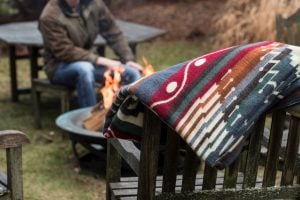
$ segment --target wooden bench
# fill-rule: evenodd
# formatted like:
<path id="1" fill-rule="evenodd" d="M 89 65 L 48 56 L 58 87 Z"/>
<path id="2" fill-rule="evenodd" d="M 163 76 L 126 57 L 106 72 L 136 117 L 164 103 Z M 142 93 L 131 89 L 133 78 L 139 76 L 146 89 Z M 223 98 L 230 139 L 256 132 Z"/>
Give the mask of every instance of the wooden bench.
<path id="1" fill-rule="evenodd" d="M 41 102 L 40 99 L 41 93 L 46 92 L 47 92 L 54 95 L 58 95 L 60 96 L 61 108 L 61 113 L 63 113 L 70 110 L 70 103 L 72 95 L 74 89 L 70 88 L 60 85 L 50 83 L 50 81 L 46 79 L 40 79 L 36 78 L 32 80 L 32 91 L 33 107 L 35 126 L 36 128 L 40 128 L 42 127 L 41 122 L 41 110 L 40 106 Z"/>
<path id="2" fill-rule="evenodd" d="M 33 102 L 34 122 L 35 128 L 40 129 L 42 128 L 41 119 L 41 109 L 40 105 L 41 103 L 40 99 L 41 93 L 46 92 L 52 95 L 58 95 L 60 96 L 61 108 L 61 113 L 65 113 L 65 112 L 70 110 L 70 103 L 72 96 L 74 92 L 74 88 L 69 88 L 65 86 L 51 83 L 48 79 L 32 78 L 32 86 L 31 90 Z M 105 46 L 97 46 L 97 51 L 99 55 L 104 56 L 105 54 Z M 135 56 L 136 54 L 136 45 L 130 43 L 130 47 L 134 54 Z M 101 88 L 103 85 L 96 83 L 96 88 Z M 35 56 L 41 56 L 41 53 L 40 53 Z M 39 66 L 39 69 L 42 69 L 42 66 Z M 37 62 L 34 64 L 38 66 Z"/>
<path id="3" fill-rule="evenodd" d="M 159 120 L 157 116 L 150 110 L 146 108 L 144 119 L 143 135 L 140 148 L 139 150 L 133 142 L 119 139 L 109 139 L 107 151 L 107 199 L 181 199 L 247 199 L 300 198 L 300 169 L 298 164 L 300 159 L 298 154 L 299 148 L 300 128 L 299 115 L 296 113 L 287 114 L 283 109 L 272 113 L 272 122 L 267 147 L 267 152 L 265 157 L 261 157 L 260 153 L 262 146 L 262 140 L 265 128 L 265 117 L 263 117 L 256 123 L 248 140 L 244 147 L 242 152 L 237 160 L 224 170 L 219 170 L 208 165 L 200 161 L 193 151 L 187 146 L 181 144 L 185 144 L 174 131 Z M 279 160 L 281 147 L 282 135 L 284 128 L 285 119 L 289 114 L 290 122 L 287 143 L 283 157 Z M 158 165 L 159 149 L 161 149 L 160 141 L 161 135 L 167 135 L 163 165 Z M 122 159 L 128 164 L 136 176 L 132 177 L 125 177 L 121 176 L 121 164 Z M 182 162 L 178 162 L 184 154 L 183 169 L 177 167 Z M 185 146 L 185 153 L 182 155 L 182 146 Z M 159 168 L 162 168 L 162 174 L 157 173 Z"/>
<path id="4" fill-rule="evenodd" d="M 0 133 L 0 149 L 6 149 L 7 173 L 7 175 L 1 172 L 0 173 L 0 200 L 4 199 L 21 200 L 23 199 L 23 190 L 22 167 L 22 145 L 29 143 L 29 140 L 25 134 L 19 131 L 15 130 L 2 130 Z"/>

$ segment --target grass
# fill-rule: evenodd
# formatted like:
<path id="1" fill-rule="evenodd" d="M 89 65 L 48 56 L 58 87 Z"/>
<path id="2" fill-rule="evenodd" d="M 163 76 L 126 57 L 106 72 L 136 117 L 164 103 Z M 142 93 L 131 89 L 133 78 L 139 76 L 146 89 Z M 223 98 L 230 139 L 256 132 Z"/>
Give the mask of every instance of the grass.
<path id="1" fill-rule="evenodd" d="M 103 165 L 101 169 L 104 172 L 96 175 L 79 170 L 74 158 L 69 140 L 61 138 L 63 132 L 55 126 L 54 120 L 59 114 L 60 105 L 57 97 L 48 96 L 42 99 L 42 116 L 43 130 L 38 130 L 34 129 L 33 122 L 33 115 L 30 95 L 22 95 L 19 102 L 15 103 L 11 102 L 10 96 L 9 70 L 7 57 L 4 56 L 0 58 L 0 111 L 1 115 L 0 126 L 0 130 L 7 129 L 17 129 L 26 133 L 31 140 L 31 144 L 24 146 L 23 151 L 24 193 L 25 199 L 34 200 L 51 200 L 55 199 L 66 200 L 72 199 L 73 200 L 105 199 L 105 175 Z M 195 42 L 177 41 L 168 42 L 162 41 L 157 41 L 140 45 L 138 49 L 138 61 L 141 61 L 142 55 L 145 55 L 150 63 L 154 66 L 156 70 L 160 70 L 172 65 L 182 62 L 203 54 L 210 49 L 199 43 Z M 18 76 L 20 86 L 30 86 L 28 62 L 21 62 Z M 4 152 L 1 150 L 0 161 L 2 170 L 4 170 Z"/>

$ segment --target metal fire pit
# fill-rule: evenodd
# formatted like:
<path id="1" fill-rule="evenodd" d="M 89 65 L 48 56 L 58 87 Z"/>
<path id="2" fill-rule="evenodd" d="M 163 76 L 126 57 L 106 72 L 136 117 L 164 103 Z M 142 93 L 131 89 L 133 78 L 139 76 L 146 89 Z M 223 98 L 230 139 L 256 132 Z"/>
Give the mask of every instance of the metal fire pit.
<path id="1" fill-rule="evenodd" d="M 85 161 L 84 165 L 91 159 L 91 155 L 80 156 L 77 150 L 77 144 L 80 144 L 87 149 L 95 156 L 96 156 L 98 161 L 100 157 L 101 159 L 105 159 L 106 149 L 106 140 L 103 135 L 101 131 L 97 132 L 88 130 L 83 127 L 83 120 L 87 118 L 90 114 L 92 107 L 87 107 L 89 108 L 84 108 L 70 111 L 62 114 L 56 119 L 56 125 L 65 131 L 68 135 L 70 139 L 72 144 L 72 148 L 75 156 L 81 167 Z"/>

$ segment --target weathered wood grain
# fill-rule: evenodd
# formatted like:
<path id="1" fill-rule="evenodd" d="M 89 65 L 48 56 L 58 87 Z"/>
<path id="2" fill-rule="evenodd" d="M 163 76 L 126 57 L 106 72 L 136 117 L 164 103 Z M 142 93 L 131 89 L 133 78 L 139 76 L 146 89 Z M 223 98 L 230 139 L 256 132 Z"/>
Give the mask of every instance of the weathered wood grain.
<path id="1" fill-rule="evenodd" d="M 249 144 L 247 152 L 247 157 L 245 167 L 245 177 L 243 186 L 244 188 L 253 187 L 255 186 L 258 168 L 259 159 L 260 157 L 261 141 L 263 136 L 264 130 L 265 120 L 265 116 L 260 118 L 254 127 L 251 135 L 249 140 Z"/>
<path id="2" fill-rule="evenodd" d="M 177 133 L 173 130 L 169 128 L 167 130 L 167 141 L 165 149 L 166 149 L 166 152 L 164 156 L 164 160 L 163 179 L 163 184 L 162 191 L 165 192 L 175 192 L 176 179 L 177 171 L 177 164 L 179 153 L 179 151 L 180 139 Z"/>
<path id="3" fill-rule="evenodd" d="M 10 148 L 17 147 L 22 145 L 30 143 L 28 138 L 23 132 L 16 130 L 2 130 L 4 131 L 0 131 L 0 148 Z"/>
<path id="4" fill-rule="evenodd" d="M 200 162 L 200 160 L 193 150 L 187 145 L 186 146 L 186 155 L 184 165 L 183 177 L 182 186 L 182 192 L 189 192 L 194 190 L 195 188 L 195 184 L 196 176 L 199 170 Z"/>
<path id="5" fill-rule="evenodd" d="M 143 132 L 143 135 L 141 143 L 141 152 L 139 177 L 138 190 L 138 199 L 141 200 L 141 199 L 146 200 L 151 200 L 155 199 L 155 182 L 157 173 L 158 163 L 159 144 L 160 140 L 161 120 L 151 111 L 149 109 L 145 109 Z"/>
<path id="6" fill-rule="evenodd" d="M 298 152 L 300 135 L 300 127 L 299 118 L 292 116 L 291 117 L 289 132 L 289 136 L 288 137 L 286 150 L 284 163 L 284 167 L 282 172 L 281 185 L 285 186 L 288 185 L 292 185 L 293 183 L 295 173 L 296 161 Z"/>
<path id="7" fill-rule="evenodd" d="M 269 144 L 268 146 L 267 159 L 264 172 L 263 187 L 265 187 L 274 186 L 275 184 L 277 168 L 278 165 L 279 153 L 281 147 L 281 143 L 284 125 L 284 120 L 286 115 L 284 111 L 280 110 L 281 111 L 275 111 L 272 115 L 272 123 L 270 133 Z"/>
<path id="8" fill-rule="evenodd" d="M 29 143 L 29 139 L 23 132 L 16 130 L 2 130 L 0 133 L 0 148 L 6 149 L 7 172 L 7 177 L 1 173 L 1 186 L 7 187 L 7 192 L 0 197 L 0 199 L 4 199 L 21 200 L 23 199 L 23 181 L 22 174 L 23 176 L 22 167 L 22 145 Z"/>
<path id="9" fill-rule="evenodd" d="M 244 199 L 262 199 L 299 198 L 300 185 L 274 187 L 275 183 L 276 174 L 278 170 L 283 170 L 283 176 L 288 176 L 282 179 L 285 185 L 291 181 L 291 177 L 297 176 L 296 168 L 294 168 L 294 173 L 291 175 L 292 166 L 296 167 L 296 160 L 299 155 L 296 149 L 299 149 L 298 136 L 298 118 L 292 118 L 290 125 L 290 132 L 292 133 L 288 138 L 288 145 L 281 141 L 288 137 L 282 138 L 283 127 L 286 116 L 285 111 L 281 110 L 274 111 L 272 120 L 271 131 L 267 148 L 267 160 L 263 165 L 265 173 L 263 179 L 258 173 L 258 167 L 262 164 L 259 160 L 262 143 L 265 127 L 265 116 L 260 119 L 255 125 L 252 133 L 244 147 L 245 161 L 242 168 L 239 163 L 244 159 L 240 158 L 225 170 L 219 170 L 206 164 L 203 172 L 202 170 L 198 169 L 200 161 L 191 149 L 186 149 L 185 156 L 185 164 L 183 172 L 179 172 L 176 170 L 178 166 L 178 150 L 181 148 L 180 141 L 182 141 L 174 131 L 170 129 L 168 133 L 166 149 L 163 147 L 166 156 L 165 160 L 166 164 L 163 176 L 156 175 L 160 145 L 159 144 L 159 133 L 162 129 L 161 127 L 162 123 L 151 110 L 147 109 L 144 129 L 145 133 L 143 140 L 140 156 L 140 163 L 145 163 L 140 165 L 138 171 L 139 177 L 121 177 L 120 181 L 109 183 L 109 187 L 114 194 L 115 199 L 141 199 L 145 200 L 152 199 Z M 287 145 L 286 155 L 280 155 L 283 145 Z M 279 156 L 285 167 L 279 168 Z"/>

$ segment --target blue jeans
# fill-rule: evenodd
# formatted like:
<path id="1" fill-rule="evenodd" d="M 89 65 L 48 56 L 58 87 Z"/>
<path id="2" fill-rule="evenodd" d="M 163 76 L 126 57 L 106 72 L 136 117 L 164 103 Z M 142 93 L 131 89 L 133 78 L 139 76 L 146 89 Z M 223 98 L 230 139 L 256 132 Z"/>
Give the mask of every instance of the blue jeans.
<path id="1" fill-rule="evenodd" d="M 78 61 L 70 63 L 61 63 L 55 73 L 51 81 L 56 84 L 66 85 L 67 87 L 76 88 L 78 100 L 79 108 L 87 107 L 95 105 L 97 101 L 95 89 L 95 82 L 102 83 L 104 82 L 104 73 L 107 68 L 102 66 L 95 66 L 91 63 L 86 61 Z M 136 69 L 126 65 L 124 65 L 124 71 L 121 76 L 121 85 L 125 85 L 133 82 L 139 79 L 141 76 L 140 72 Z"/>

